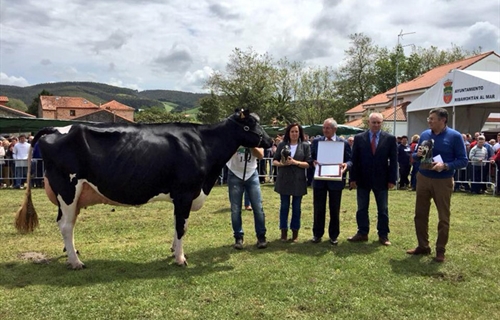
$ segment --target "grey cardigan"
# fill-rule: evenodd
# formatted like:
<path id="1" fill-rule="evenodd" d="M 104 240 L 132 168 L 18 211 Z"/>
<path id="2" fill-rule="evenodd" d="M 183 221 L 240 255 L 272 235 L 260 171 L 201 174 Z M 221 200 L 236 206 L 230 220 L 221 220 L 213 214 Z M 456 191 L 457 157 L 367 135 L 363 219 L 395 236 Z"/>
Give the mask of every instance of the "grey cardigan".
<path id="1" fill-rule="evenodd" d="M 307 169 L 301 168 L 297 166 L 284 166 L 277 168 L 278 172 L 274 190 L 281 195 L 302 196 L 307 194 L 307 182 L 306 173 Z M 312 166 L 312 161 L 310 144 L 306 142 L 299 142 L 293 159 L 309 163 L 309 166 Z M 279 144 L 273 158 L 273 160 L 281 161 L 281 150 L 288 143 L 284 141 Z"/>

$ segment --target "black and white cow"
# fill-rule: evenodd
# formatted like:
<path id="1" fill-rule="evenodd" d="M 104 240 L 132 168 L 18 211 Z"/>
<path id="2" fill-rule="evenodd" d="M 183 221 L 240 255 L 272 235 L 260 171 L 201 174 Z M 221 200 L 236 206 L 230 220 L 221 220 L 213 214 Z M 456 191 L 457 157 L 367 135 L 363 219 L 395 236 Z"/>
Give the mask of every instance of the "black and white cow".
<path id="1" fill-rule="evenodd" d="M 174 203 L 175 229 L 173 248 L 177 265 L 187 265 L 182 245 L 182 238 L 186 231 L 188 218 L 191 210 L 195 211 L 200 209 L 219 176 L 224 165 L 240 146 L 270 148 L 273 141 L 259 124 L 258 118 L 247 110 L 237 110 L 233 115 L 220 123 L 213 125 L 205 125 L 185 123 L 155 124 L 107 124 L 85 125 L 77 124 L 60 128 L 46 128 L 37 133 L 32 145 L 38 142 L 45 167 L 45 190 L 51 202 L 59 207 L 57 220 L 68 256 L 68 262 L 73 269 L 80 269 L 85 267 L 78 257 L 75 249 L 73 236 L 75 222 L 81 208 L 100 203 L 116 205 L 139 205 L 156 200 L 166 200 Z M 16 226 L 21 232 L 33 231 L 38 221 L 31 200 L 31 194 L 28 186 L 26 199 L 16 218 Z"/>

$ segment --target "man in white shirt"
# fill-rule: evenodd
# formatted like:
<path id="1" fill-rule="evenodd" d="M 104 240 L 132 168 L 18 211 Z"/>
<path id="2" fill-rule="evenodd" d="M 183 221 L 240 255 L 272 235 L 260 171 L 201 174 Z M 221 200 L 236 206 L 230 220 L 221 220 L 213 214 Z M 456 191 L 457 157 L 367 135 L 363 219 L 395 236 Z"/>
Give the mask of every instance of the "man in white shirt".
<path id="1" fill-rule="evenodd" d="M 497 134 L 496 144 L 493 145 L 493 150 L 495 154 L 500 148 L 500 133 Z"/>
<path id="2" fill-rule="evenodd" d="M 242 226 L 242 221 L 241 214 L 243 194 L 244 192 L 248 194 L 253 212 L 255 224 L 255 230 L 257 238 L 257 248 L 267 248 L 265 220 L 265 216 L 262 205 L 262 200 L 259 177 L 257 169 L 257 161 L 263 158 L 264 152 L 263 148 L 252 148 L 248 149 L 241 147 L 227 163 L 228 171 L 228 176 L 227 180 L 229 197 L 231 208 L 231 220 L 235 241 L 234 248 L 238 250 L 243 249 L 243 238 L 244 234 Z"/>
<path id="3" fill-rule="evenodd" d="M 24 181 L 26 182 L 28 162 L 27 161 L 30 148 L 30 144 L 26 142 L 26 137 L 23 133 L 19 137 L 19 142 L 14 145 L 13 152 L 13 159 L 15 159 L 15 177 L 16 177 L 15 181 L 14 188 L 18 189 L 23 188 Z"/>

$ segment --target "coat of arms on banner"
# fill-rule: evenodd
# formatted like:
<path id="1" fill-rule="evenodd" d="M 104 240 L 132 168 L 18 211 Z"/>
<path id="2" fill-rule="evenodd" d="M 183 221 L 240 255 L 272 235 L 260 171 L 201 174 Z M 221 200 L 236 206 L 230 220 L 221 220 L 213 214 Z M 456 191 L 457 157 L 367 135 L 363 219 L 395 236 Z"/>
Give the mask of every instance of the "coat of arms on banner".
<path id="1" fill-rule="evenodd" d="M 446 79 L 444 83 L 443 95 L 443 99 L 446 104 L 450 103 L 453 97 L 453 86 L 452 88 L 453 81 L 449 79 Z"/>

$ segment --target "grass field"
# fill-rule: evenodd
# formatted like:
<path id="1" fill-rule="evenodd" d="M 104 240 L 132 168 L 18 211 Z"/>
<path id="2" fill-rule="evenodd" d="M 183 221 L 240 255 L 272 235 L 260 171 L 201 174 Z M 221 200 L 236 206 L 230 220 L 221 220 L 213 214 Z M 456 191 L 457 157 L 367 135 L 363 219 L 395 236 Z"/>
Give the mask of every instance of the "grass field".
<path id="1" fill-rule="evenodd" d="M 390 191 L 389 205 L 392 247 L 381 247 L 377 241 L 373 198 L 371 205 L 371 231 L 369 242 L 357 244 L 347 242 L 346 238 L 356 233 L 355 212 L 355 191 L 344 191 L 341 213 L 341 233 L 339 246 L 333 247 L 326 241 L 316 245 L 306 242 L 311 237 L 312 215 L 312 190 L 303 198 L 302 226 L 299 244 L 279 242 L 278 218 L 279 198 L 269 183 L 262 187 L 268 232 L 269 248 L 262 250 L 256 249 L 252 213 L 244 211 L 245 247 L 243 251 L 234 251 L 226 186 L 215 187 L 201 211 L 192 213 L 184 246 L 190 264 L 186 267 L 177 267 L 169 251 L 173 234 L 172 204 L 156 202 L 140 207 L 114 207 L 101 205 L 82 210 L 76 226 L 75 243 L 87 268 L 80 271 L 67 270 L 62 250 L 63 245 L 56 221 L 57 210 L 47 199 L 43 190 L 34 189 L 34 203 L 39 215 L 40 226 L 33 234 L 21 235 L 13 227 L 14 214 L 21 202 L 24 192 L 17 190 L 0 190 L 2 204 L 0 211 L 0 319 L 309 319 L 500 319 L 500 197 L 458 193 L 453 195 L 450 239 L 445 264 L 432 262 L 432 257 L 409 257 L 404 251 L 416 245 L 413 223 L 414 192 Z M 430 224 L 431 243 L 436 239 L 437 213 L 432 205 Z"/>

